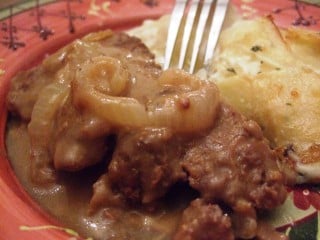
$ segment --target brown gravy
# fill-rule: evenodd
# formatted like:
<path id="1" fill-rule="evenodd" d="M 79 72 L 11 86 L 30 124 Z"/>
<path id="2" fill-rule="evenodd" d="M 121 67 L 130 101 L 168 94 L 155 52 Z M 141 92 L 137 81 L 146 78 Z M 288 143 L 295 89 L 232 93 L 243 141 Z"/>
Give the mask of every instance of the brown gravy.
<path id="1" fill-rule="evenodd" d="M 6 143 L 8 155 L 14 170 L 25 189 L 41 207 L 60 222 L 64 226 L 73 229 L 83 236 L 98 239 L 170 239 L 170 237 L 175 230 L 183 210 L 187 205 L 190 200 L 196 196 L 195 192 L 185 190 L 185 187 L 181 188 L 178 186 L 173 190 L 175 194 L 170 194 L 159 210 L 152 214 L 134 209 L 123 214 L 121 225 L 109 222 L 103 215 L 103 209 L 93 216 L 88 216 L 87 212 L 90 199 L 92 195 L 92 185 L 104 171 L 105 167 L 103 163 L 79 173 L 69 174 L 59 173 L 61 174 L 59 183 L 55 184 L 50 188 L 41 188 L 30 182 L 29 171 L 29 154 L 30 144 L 26 124 L 14 119 L 9 119 L 7 127 Z"/>

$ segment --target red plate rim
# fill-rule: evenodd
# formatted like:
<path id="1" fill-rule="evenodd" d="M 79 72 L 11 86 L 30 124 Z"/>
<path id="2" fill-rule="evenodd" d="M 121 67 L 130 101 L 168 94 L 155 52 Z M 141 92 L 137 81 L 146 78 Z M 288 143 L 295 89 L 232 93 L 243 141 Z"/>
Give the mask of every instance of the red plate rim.
<path id="1" fill-rule="evenodd" d="M 31 37 L 30 32 L 21 30 L 21 34 L 18 38 L 26 44 L 22 49 L 13 50 L 0 44 L 0 57 L 3 61 L 0 65 L 0 69 L 5 70 L 5 74 L 0 78 L 0 187 L 0 230 L 1 238 L 6 239 L 22 239 L 26 240 L 43 239 L 49 240 L 58 239 L 70 239 L 70 235 L 62 231 L 54 231 L 51 229 L 43 229 L 39 231 L 22 231 L 18 229 L 23 225 L 34 226 L 54 225 L 59 227 L 59 224 L 41 209 L 30 197 L 21 186 L 18 180 L 12 170 L 6 154 L 5 135 L 7 113 L 5 100 L 11 78 L 21 69 L 27 69 L 34 65 L 46 56 L 45 54 L 50 53 L 74 39 L 84 35 L 89 32 L 109 28 L 116 30 L 124 30 L 139 25 L 144 19 L 155 19 L 170 12 L 173 6 L 174 0 L 148 1 L 149 0 L 113 1 L 108 2 L 100 0 L 95 1 L 85 0 L 73 3 L 71 0 L 66 0 L 47 4 L 40 8 L 47 13 L 56 13 L 65 8 L 67 3 L 72 4 L 72 11 L 78 14 L 78 16 L 85 16 L 85 20 L 74 20 L 75 33 L 68 32 L 68 21 L 64 18 L 59 18 L 56 16 L 49 16 L 44 20 L 43 24 L 48 24 L 55 33 L 44 41 L 40 39 L 35 31 Z M 250 7 L 257 10 L 251 15 L 266 15 L 273 14 L 276 22 L 281 27 L 290 26 L 295 16 L 295 11 L 288 11 L 290 14 L 279 15 L 274 13 L 272 7 L 270 7 L 272 2 L 278 5 L 284 9 L 288 4 L 292 4 L 294 1 L 285 0 L 281 1 L 270 1 L 269 5 L 263 5 L 261 1 L 249 1 L 233 0 L 233 2 L 238 8 L 243 15 L 248 14 Z M 22 12 L 14 16 L 14 24 L 19 26 L 25 26 L 34 16 L 34 8 Z M 320 29 L 320 20 L 314 24 L 310 25 L 310 29 Z M 320 9 L 311 7 L 311 13 L 320 15 Z M 2 24 L 10 24 L 10 17 L 1 21 Z M 0 37 L 9 32 L 1 31 Z M 158 4 L 153 6 L 147 4 L 152 2 Z"/>

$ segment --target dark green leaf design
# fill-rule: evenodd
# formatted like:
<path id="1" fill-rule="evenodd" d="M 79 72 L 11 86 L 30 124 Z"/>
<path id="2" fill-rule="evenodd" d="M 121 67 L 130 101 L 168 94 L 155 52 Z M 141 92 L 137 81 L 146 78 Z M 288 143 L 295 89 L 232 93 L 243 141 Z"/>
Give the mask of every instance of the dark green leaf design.
<path id="1" fill-rule="evenodd" d="M 313 185 L 309 187 L 314 191 L 316 191 L 320 192 L 320 185 Z"/>
<path id="2" fill-rule="evenodd" d="M 320 0 L 299 0 L 300 2 L 304 2 L 317 5 L 320 6 Z"/>
<path id="3" fill-rule="evenodd" d="M 292 228 L 289 234 L 289 239 L 292 240 L 317 240 L 317 234 L 318 218 L 316 217 L 313 218 L 303 223 L 297 225 Z"/>

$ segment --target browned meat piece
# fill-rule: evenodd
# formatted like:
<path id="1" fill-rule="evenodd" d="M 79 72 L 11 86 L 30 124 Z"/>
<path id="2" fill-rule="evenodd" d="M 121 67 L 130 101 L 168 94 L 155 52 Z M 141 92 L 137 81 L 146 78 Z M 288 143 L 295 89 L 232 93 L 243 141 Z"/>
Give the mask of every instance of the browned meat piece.
<path id="1" fill-rule="evenodd" d="M 140 40 L 121 33 L 106 31 L 89 35 L 72 43 L 46 59 L 40 67 L 21 74 L 14 80 L 8 99 L 8 105 L 10 110 L 25 120 L 29 120 L 28 131 L 31 142 L 31 172 L 34 180 L 39 183 L 48 183 L 56 180 L 56 170 L 77 171 L 101 161 L 107 150 L 113 147 L 108 141 L 113 135 L 117 135 L 116 145 L 107 173 L 100 178 L 94 186 L 94 195 L 90 203 L 91 212 L 105 206 L 124 216 L 128 206 L 149 210 L 163 199 L 171 187 L 181 180 L 199 192 L 201 199 L 195 200 L 185 211 L 175 239 L 227 239 L 242 238 L 249 239 L 257 236 L 261 232 L 256 219 L 256 209 L 271 209 L 282 203 L 286 196 L 284 178 L 278 168 L 276 155 L 270 148 L 259 127 L 255 122 L 249 121 L 220 100 L 219 93 L 213 83 L 201 81 L 181 71 L 169 70 L 163 73 L 160 68 L 154 61 L 153 56 Z M 216 204 L 221 204 L 230 216 L 224 215 L 221 209 Z"/>
<path id="2" fill-rule="evenodd" d="M 21 117 L 24 120 L 28 121 L 30 120 L 33 107 L 38 98 L 40 92 L 42 88 L 50 83 L 53 79 L 52 72 L 45 67 L 40 67 L 28 71 L 19 73 L 12 81 L 11 88 L 8 94 L 7 101 L 7 105 L 10 112 Z"/>
<path id="3" fill-rule="evenodd" d="M 187 135 L 172 134 L 172 129 L 165 128 L 157 129 L 152 127 L 124 133 L 118 137 L 117 146 L 107 172 L 109 189 L 107 193 L 120 194 L 122 201 L 145 205 L 152 204 L 163 197 L 171 186 L 178 181 L 185 181 L 185 172 L 187 173 L 190 186 L 200 192 L 201 196 L 205 202 L 221 204 L 230 208 L 230 216 L 232 220 L 232 230 L 236 238 L 248 239 L 257 236 L 258 228 L 256 209 L 271 209 L 282 204 L 286 197 L 285 180 L 277 165 L 277 156 L 269 147 L 268 142 L 263 136 L 260 127 L 254 122 L 246 119 L 240 114 L 236 112 L 228 105 L 221 101 L 218 116 L 214 125 L 208 132 L 203 132 L 198 135 Z M 100 199 L 95 195 L 92 199 Z"/>
<path id="4" fill-rule="evenodd" d="M 184 140 L 173 136 L 170 130 L 165 128 L 156 129 L 152 128 L 146 128 L 141 130 L 119 136 L 116 148 L 111 162 L 108 169 L 108 175 L 111 182 L 112 186 L 122 193 L 131 203 L 140 203 L 147 204 L 157 200 L 165 195 L 170 187 L 179 180 L 186 180 L 186 175 L 181 167 L 180 162 L 185 153 Z"/>
<path id="5" fill-rule="evenodd" d="M 117 193 L 111 188 L 109 179 L 107 174 L 103 174 L 94 185 L 93 188 L 94 192 L 90 202 L 89 214 L 93 214 L 94 213 L 98 210 L 103 207 L 114 208 L 125 208 L 125 200 L 122 193 Z"/>
<path id="6" fill-rule="evenodd" d="M 113 131 L 106 121 L 100 119 L 81 107 L 73 104 L 71 99 L 58 113 L 56 118 L 57 124 L 57 131 L 54 155 L 54 165 L 56 169 L 61 169 L 74 171 L 79 170 L 96 163 L 101 160 L 107 148 L 107 143 L 106 138 Z M 154 63 L 153 56 L 145 46 L 139 39 L 131 37 L 122 33 L 118 33 L 99 40 L 99 50 L 103 56 L 110 56 L 120 60 L 124 66 L 130 70 L 131 78 L 136 78 L 135 83 L 130 87 L 125 95 L 133 96 L 143 101 L 145 96 L 151 92 L 144 92 L 144 88 L 148 90 L 155 88 L 155 80 L 159 71 L 159 66 Z M 73 56 L 74 58 L 81 54 L 81 51 L 89 51 L 90 49 L 81 49 L 77 49 L 78 53 Z M 144 84 L 145 88 L 140 87 L 142 81 Z"/>
<path id="7" fill-rule="evenodd" d="M 223 213 L 218 205 L 210 204 L 206 204 L 202 199 L 197 199 L 191 202 L 189 207 L 183 212 L 181 223 L 175 234 L 173 238 L 175 240 L 233 240 L 234 238 L 230 219 L 228 215 Z"/>
<path id="8" fill-rule="evenodd" d="M 147 100 L 147 95 L 152 96 L 158 86 L 156 80 L 160 72 L 160 67 L 154 61 L 154 56 L 140 40 L 122 33 L 114 33 L 110 31 L 106 31 L 88 35 L 81 40 L 77 40 L 46 59 L 41 65 L 33 69 L 19 74 L 13 81 L 8 98 L 8 107 L 10 111 L 25 120 L 30 120 L 28 129 L 31 141 L 31 174 L 34 181 L 43 184 L 57 180 L 55 169 L 61 170 L 76 171 L 96 163 L 102 159 L 108 147 L 107 137 L 114 132 L 109 125 L 90 112 L 75 100 L 72 90 L 74 86 L 74 79 L 78 77 L 77 72 L 81 72 L 81 68 L 94 57 L 110 57 L 119 60 L 124 69 L 129 72 L 129 86 L 120 94 L 133 97 L 142 102 Z M 104 80 L 108 83 L 107 79 L 101 79 L 102 87 Z"/>
<path id="9" fill-rule="evenodd" d="M 110 31 L 106 31 L 89 35 L 80 40 L 78 40 L 63 48 L 43 61 L 42 64 L 30 70 L 19 73 L 12 81 L 11 87 L 7 99 L 7 105 L 10 112 L 15 114 L 26 120 L 30 120 L 33 107 L 38 98 L 39 94 L 43 88 L 53 81 L 71 81 L 74 77 L 74 73 L 79 66 L 92 57 L 103 56 L 112 56 L 126 63 L 130 73 L 133 73 L 133 78 L 142 79 L 148 82 L 147 86 L 141 87 L 145 85 L 144 81 L 140 81 L 136 88 L 131 90 L 131 95 L 136 98 L 143 100 L 144 95 L 148 93 L 152 85 L 156 84 L 153 78 L 157 77 L 160 71 L 160 66 L 154 63 L 154 56 L 142 42 L 138 38 L 130 37 L 124 33 L 113 33 Z"/>
<path id="10" fill-rule="evenodd" d="M 216 124 L 208 135 L 196 143 L 193 147 L 189 149 L 185 157 L 183 164 L 184 169 L 188 172 L 190 185 L 201 193 L 201 195 L 207 202 L 222 202 L 231 207 L 235 215 L 233 218 L 236 237 L 251 238 L 256 235 L 257 228 L 255 208 L 270 209 L 275 207 L 283 203 L 286 197 L 286 190 L 284 186 L 284 178 L 278 168 L 277 163 L 277 158 L 273 151 L 269 149 L 268 142 L 263 137 L 262 132 L 258 125 L 254 122 L 246 119 L 226 104 L 221 104 L 220 114 Z"/>

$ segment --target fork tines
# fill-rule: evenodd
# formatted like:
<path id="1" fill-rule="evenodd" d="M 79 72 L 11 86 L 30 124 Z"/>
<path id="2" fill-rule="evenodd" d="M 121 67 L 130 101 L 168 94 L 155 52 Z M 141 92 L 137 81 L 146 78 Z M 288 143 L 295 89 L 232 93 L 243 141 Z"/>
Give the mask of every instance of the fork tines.
<path id="1" fill-rule="evenodd" d="M 228 4 L 228 0 L 177 0 L 171 16 L 171 20 L 169 25 L 164 68 L 166 69 L 172 66 L 187 70 L 191 73 L 195 73 L 195 70 L 212 58 L 218 39 L 225 16 Z M 174 56 L 178 55 L 178 59 Z"/>

